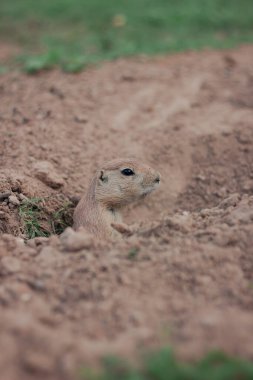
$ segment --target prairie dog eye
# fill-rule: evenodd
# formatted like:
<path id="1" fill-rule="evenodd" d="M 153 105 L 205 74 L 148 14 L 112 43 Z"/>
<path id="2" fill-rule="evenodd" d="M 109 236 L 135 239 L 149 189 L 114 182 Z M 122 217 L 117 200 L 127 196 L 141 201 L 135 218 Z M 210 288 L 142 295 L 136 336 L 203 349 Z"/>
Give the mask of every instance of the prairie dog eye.
<path id="1" fill-rule="evenodd" d="M 126 169 L 121 170 L 121 173 L 126 176 L 131 176 L 135 174 L 133 170 L 129 168 L 124 168 Z"/>

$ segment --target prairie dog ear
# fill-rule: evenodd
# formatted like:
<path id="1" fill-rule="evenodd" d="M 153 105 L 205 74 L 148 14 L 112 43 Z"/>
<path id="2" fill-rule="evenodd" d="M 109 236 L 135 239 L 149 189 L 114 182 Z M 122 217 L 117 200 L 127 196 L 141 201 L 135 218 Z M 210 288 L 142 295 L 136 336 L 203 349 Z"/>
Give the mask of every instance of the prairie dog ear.
<path id="1" fill-rule="evenodd" d="M 104 182 L 102 183 L 108 182 L 108 177 L 105 171 L 103 170 L 101 170 L 99 176 L 99 178 L 100 182 Z"/>

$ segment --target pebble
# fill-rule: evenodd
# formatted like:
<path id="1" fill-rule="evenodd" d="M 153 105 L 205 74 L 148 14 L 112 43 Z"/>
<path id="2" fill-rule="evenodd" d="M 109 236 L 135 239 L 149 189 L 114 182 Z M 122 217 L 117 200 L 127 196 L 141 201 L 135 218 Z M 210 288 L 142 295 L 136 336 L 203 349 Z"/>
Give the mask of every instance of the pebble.
<path id="1" fill-rule="evenodd" d="M 27 282 L 30 287 L 35 290 L 40 291 L 45 291 L 46 287 L 45 288 L 45 283 L 41 280 L 37 279 L 39 280 L 28 280 Z"/>
<path id="2" fill-rule="evenodd" d="M 11 192 L 9 191 L 4 192 L 0 193 L 0 201 L 2 201 L 8 198 L 11 194 Z"/>
<path id="3" fill-rule="evenodd" d="M 64 185 L 64 181 L 62 177 L 59 173 L 57 173 L 54 167 L 50 162 L 46 161 L 38 161 L 33 164 L 33 168 L 35 173 L 35 176 L 41 181 L 50 187 L 54 189 L 58 189 Z"/>
<path id="4" fill-rule="evenodd" d="M 16 258 L 10 256 L 6 256 L 1 259 L 2 268 L 3 267 L 8 273 L 14 273 L 19 272 L 21 268 L 20 261 Z"/>
<path id="5" fill-rule="evenodd" d="M 36 259 L 37 259 L 38 262 L 45 267 L 49 267 L 51 268 L 55 265 L 57 265 L 60 260 L 61 262 L 61 255 L 57 250 L 52 247 L 48 246 L 46 246 L 42 248 L 39 254 Z"/>
<path id="6" fill-rule="evenodd" d="M 85 231 L 80 231 L 76 232 L 70 227 L 68 227 L 62 234 L 60 239 L 64 249 L 68 251 L 78 251 L 82 249 L 87 249 L 89 248 L 94 244 L 93 237 Z"/>
<path id="7" fill-rule="evenodd" d="M 6 215 L 6 213 L 4 211 L 0 211 L 0 219 L 5 219 Z"/>
<path id="8" fill-rule="evenodd" d="M 16 206 L 20 205 L 20 201 L 18 199 L 16 195 L 10 195 L 8 199 L 10 201 L 8 202 Z"/>
<path id="9" fill-rule="evenodd" d="M 32 296 L 30 293 L 23 293 L 20 297 L 21 301 L 25 302 L 29 302 L 31 300 Z"/>
<path id="10" fill-rule="evenodd" d="M 74 195 L 69 197 L 70 201 L 74 204 L 75 207 L 77 205 L 81 198 L 80 196 Z"/>
<path id="11" fill-rule="evenodd" d="M 237 193 L 233 193 L 235 194 L 232 194 L 228 197 L 224 199 L 219 203 L 218 207 L 222 209 L 225 209 L 231 206 L 235 207 L 239 202 L 241 198 L 241 196 Z"/>
<path id="12" fill-rule="evenodd" d="M 202 181 L 204 182 L 206 179 L 207 178 L 203 175 L 199 174 L 200 175 L 196 175 L 194 178 L 197 180 Z"/>
<path id="13" fill-rule="evenodd" d="M 37 237 L 27 240 L 27 244 L 28 246 L 33 248 L 39 246 L 40 246 L 47 243 L 50 240 L 46 237 Z"/>
<path id="14" fill-rule="evenodd" d="M 18 198 L 21 200 L 19 201 L 24 201 L 28 199 L 24 194 L 20 193 L 18 196 Z"/>
<path id="15" fill-rule="evenodd" d="M 76 115 L 74 118 L 75 121 L 79 123 L 87 123 L 88 121 L 88 119 L 86 115 Z"/>
<path id="16" fill-rule="evenodd" d="M 252 192 L 253 188 L 253 181 L 251 180 L 247 181 L 243 184 L 243 185 L 242 187 L 245 192 Z"/>
<path id="17" fill-rule="evenodd" d="M 39 374 L 43 373 L 44 374 L 48 374 L 53 371 L 54 367 L 54 358 L 46 352 L 42 352 L 32 351 L 29 352 L 25 351 L 22 363 L 25 368 L 25 369 L 34 374 L 34 373 Z"/>

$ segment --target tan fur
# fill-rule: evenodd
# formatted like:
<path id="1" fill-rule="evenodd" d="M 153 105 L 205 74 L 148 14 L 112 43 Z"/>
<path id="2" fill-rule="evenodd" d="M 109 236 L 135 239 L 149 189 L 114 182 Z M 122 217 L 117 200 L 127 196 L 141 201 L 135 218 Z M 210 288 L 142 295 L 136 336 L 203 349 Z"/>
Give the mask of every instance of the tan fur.
<path id="1" fill-rule="evenodd" d="M 110 239 L 120 235 L 118 231 L 124 230 L 124 227 L 120 228 L 121 220 L 120 209 L 128 204 L 140 199 L 144 197 L 158 186 L 160 179 L 160 174 L 148 166 L 134 159 L 118 159 L 109 162 L 102 167 L 96 174 L 92 180 L 88 189 L 87 194 L 82 197 L 75 210 L 74 215 L 74 223 L 73 228 L 76 230 L 81 227 L 85 227 L 85 229 L 100 238 Z M 132 176 L 124 176 L 120 171 L 128 167 L 136 173 Z"/>

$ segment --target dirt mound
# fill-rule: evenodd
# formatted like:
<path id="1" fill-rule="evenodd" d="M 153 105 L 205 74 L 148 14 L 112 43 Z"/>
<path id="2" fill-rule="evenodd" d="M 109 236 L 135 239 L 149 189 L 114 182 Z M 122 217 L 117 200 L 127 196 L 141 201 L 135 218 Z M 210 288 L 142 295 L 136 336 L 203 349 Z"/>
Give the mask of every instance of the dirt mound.
<path id="1" fill-rule="evenodd" d="M 55 71 L 29 77 L 19 73 L 13 73 L 0 77 L 1 102 L 0 107 L 0 274 L 1 376 L 8 379 L 33 378 L 71 379 L 84 363 L 95 363 L 102 355 L 111 352 L 131 357 L 142 347 L 171 344 L 179 356 L 188 359 L 195 359 L 212 348 L 222 348 L 227 352 L 253 359 L 253 351 L 250 333 L 252 329 L 253 211 L 253 89 L 252 47 L 244 47 L 234 51 L 191 53 L 156 59 L 119 60 L 77 75 L 67 75 Z M 136 233 L 113 246 L 97 242 L 88 235 L 75 233 L 69 228 L 60 237 L 51 233 L 61 233 L 71 222 L 71 216 L 78 197 L 84 192 L 93 173 L 101 162 L 118 156 L 134 155 L 148 162 L 162 174 L 161 188 L 144 201 L 126 210 L 126 221 L 140 224 Z M 27 236 L 36 238 L 25 244 Z"/>

